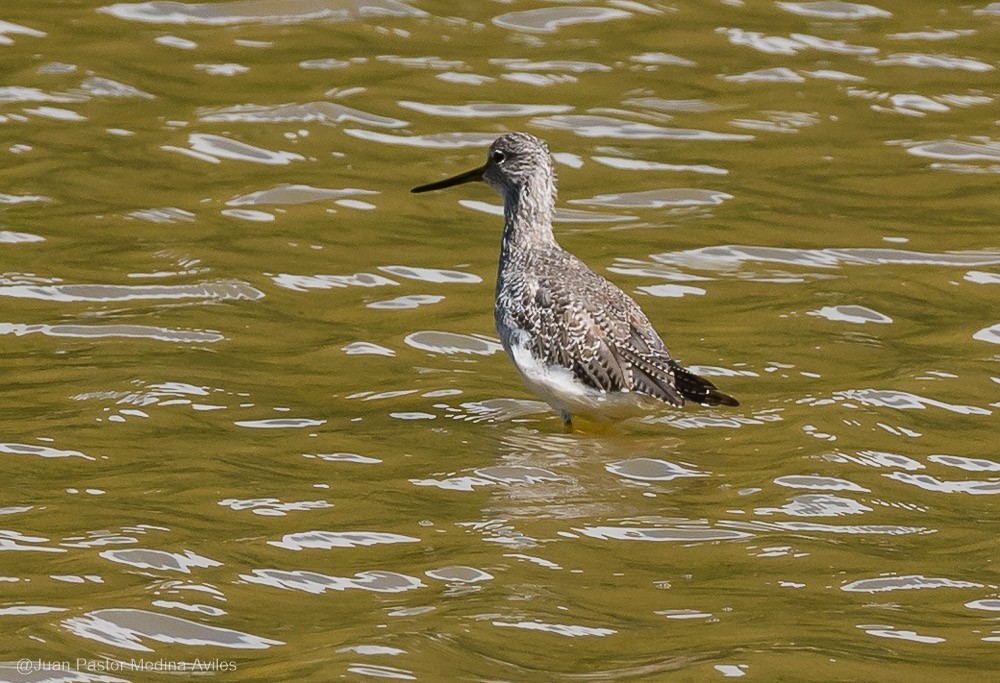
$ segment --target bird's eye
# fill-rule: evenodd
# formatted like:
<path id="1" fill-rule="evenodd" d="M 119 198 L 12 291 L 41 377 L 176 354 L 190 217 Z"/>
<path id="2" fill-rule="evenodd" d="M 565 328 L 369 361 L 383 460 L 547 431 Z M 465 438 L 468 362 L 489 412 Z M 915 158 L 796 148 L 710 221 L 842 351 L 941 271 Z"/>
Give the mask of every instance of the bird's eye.
<path id="1" fill-rule="evenodd" d="M 500 164 L 506 160 L 506 155 L 501 151 L 497 150 L 492 153 L 491 158 L 494 163 Z"/>

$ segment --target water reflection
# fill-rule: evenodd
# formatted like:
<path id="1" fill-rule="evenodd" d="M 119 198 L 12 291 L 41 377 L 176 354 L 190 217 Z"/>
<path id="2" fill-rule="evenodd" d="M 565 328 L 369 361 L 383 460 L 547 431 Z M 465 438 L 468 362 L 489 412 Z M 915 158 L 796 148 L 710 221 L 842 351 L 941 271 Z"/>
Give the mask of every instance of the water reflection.
<path id="1" fill-rule="evenodd" d="M 104 551 L 98 554 L 105 559 L 141 569 L 149 569 L 161 571 L 177 571 L 190 575 L 192 568 L 205 568 L 223 566 L 220 562 L 204 557 L 190 551 L 186 551 L 182 554 L 152 549 L 125 549 Z"/>
<path id="2" fill-rule="evenodd" d="M 118 18 L 134 21 L 164 24 L 192 24 L 223 25 L 250 22 L 285 24 L 317 20 L 342 21 L 371 16 L 425 16 L 424 12 L 393 0 L 366 0 L 346 3 L 329 0 L 294 0 L 290 2 L 271 0 L 240 0 L 218 3 L 180 3 L 155 1 L 140 3 L 120 3 L 103 7 L 98 10 Z"/>
<path id="3" fill-rule="evenodd" d="M 631 18 L 631 13 L 620 9 L 591 7 L 555 7 L 549 8 L 521 11 L 504 14 L 494 17 L 493 23 L 502 28 L 539 33 L 552 33 L 565 26 L 570 26 L 583 23 L 596 23 L 619 19 Z"/>
<path id="4" fill-rule="evenodd" d="M 210 282 L 194 285 L 114 285 L 92 284 L 36 285 L 0 285 L 0 297 L 35 299 L 57 302 L 99 302 L 164 299 L 183 299 L 246 300 L 253 301 L 264 297 L 265 293 L 243 282 Z"/>
<path id="5" fill-rule="evenodd" d="M 235 630 L 204 624 L 174 616 L 139 609 L 118 608 L 92 611 L 81 617 L 73 617 L 63 621 L 63 627 L 72 634 L 131 651 L 153 652 L 154 648 L 147 645 L 145 641 L 193 646 L 208 646 L 235 649 L 264 649 L 285 644 L 280 641 L 261 637 Z"/>
<path id="6" fill-rule="evenodd" d="M 570 131 L 579 136 L 594 138 L 607 138 L 629 140 L 649 140 L 653 139 L 703 141 L 746 141 L 754 139 L 752 135 L 725 133 L 694 129 L 673 128 L 603 116 L 583 115 L 555 115 L 546 117 L 538 117 L 531 120 L 534 126 L 545 129 Z"/>
<path id="7" fill-rule="evenodd" d="M 321 123 L 333 125 L 347 122 L 387 128 L 399 128 L 407 125 L 406 121 L 373 114 L 331 102 L 321 101 L 311 103 L 268 106 L 249 104 L 220 108 L 206 108 L 198 111 L 198 120 L 204 123 L 236 122 L 247 123 Z"/>

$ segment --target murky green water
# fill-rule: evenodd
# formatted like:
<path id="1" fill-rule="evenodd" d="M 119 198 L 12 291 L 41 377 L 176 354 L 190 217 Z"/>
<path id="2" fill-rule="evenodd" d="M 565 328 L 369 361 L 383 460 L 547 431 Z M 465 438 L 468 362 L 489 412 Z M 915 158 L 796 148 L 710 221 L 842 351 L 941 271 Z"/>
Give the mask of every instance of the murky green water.
<path id="1" fill-rule="evenodd" d="M 14 681 L 163 680 L 165 668 L 197 670 L 221 681 L 414 679 L 427 681 L 964 680 L 994 676 L 1000 656 L 1000 599 L 997 570 L 1000 378 L 1000 136 L 997 131 L 998 5 L 926 3 L 414 3 L 320 0 L 121 4 L 8 0 L 0 10 L 0 318 L 3 400 L 0 530 L 0 678 Z M 407 189 L 480 164 L 487 142 L 512 129 L 547 138 L 561 173 L 559 240 L 636 297 L 679 358 L 742 400 L 741 409 L 666 411 L 601 434 L 563 434 L 558 418 L 526 392 L 493 337 L 492 291 L 499 237 L 498 200 L 484 185 L 413 197 Z"/>

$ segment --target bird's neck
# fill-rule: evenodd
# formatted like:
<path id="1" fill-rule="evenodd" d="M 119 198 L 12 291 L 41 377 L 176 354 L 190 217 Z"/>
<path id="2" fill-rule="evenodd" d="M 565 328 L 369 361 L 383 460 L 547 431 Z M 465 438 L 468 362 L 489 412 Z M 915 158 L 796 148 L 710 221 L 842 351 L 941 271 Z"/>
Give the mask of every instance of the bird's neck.
<path id="1" fill-rule="evenodd" d="M 520 187 L 516 193 L 506 194 L 504 204 L 504 225 L 501 249 L 501 264 L 513 261 L 528 255 L 533 251 L 557 246 L 552 229 L 552 219 L 554 211 L 554 186 L 542 187 L 541 183 L 537 185 L 527 185 Z"/>

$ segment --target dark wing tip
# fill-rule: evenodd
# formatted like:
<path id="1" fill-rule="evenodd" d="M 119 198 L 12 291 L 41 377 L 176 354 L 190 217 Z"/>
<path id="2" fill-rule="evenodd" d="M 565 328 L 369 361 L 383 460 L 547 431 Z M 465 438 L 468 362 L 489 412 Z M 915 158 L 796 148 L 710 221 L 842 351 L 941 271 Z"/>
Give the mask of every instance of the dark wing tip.
<path id="1" fill-rule="evenodd" d="M 714 389 L 709 391 L 704 402 L 706 405 L 722 405 L 732 407 L 736 407 L 740 406 L 740 402 L 733 397 L 720 391 Z"/>
<path id="2" fill-rule="evenodd" d="M 721 391 L 710 381 L 693 373 L 675 362 L 672 363 L 677 389 L 685 399 L 703 405 L 715 406 L 720 405 L 735 407 L 740 405 L 739 401 L 733 397 Z"/>

